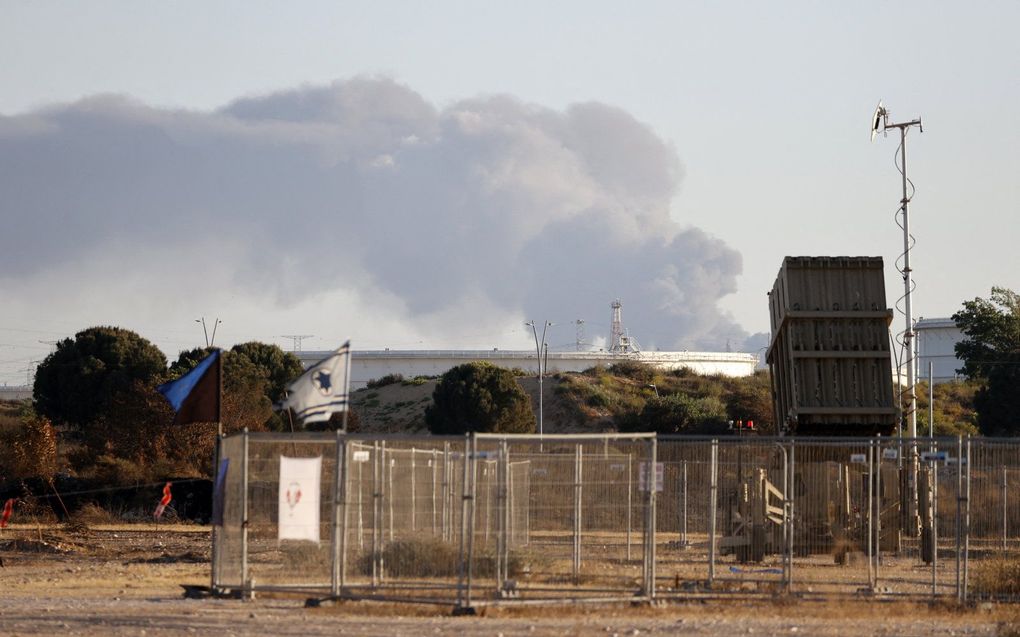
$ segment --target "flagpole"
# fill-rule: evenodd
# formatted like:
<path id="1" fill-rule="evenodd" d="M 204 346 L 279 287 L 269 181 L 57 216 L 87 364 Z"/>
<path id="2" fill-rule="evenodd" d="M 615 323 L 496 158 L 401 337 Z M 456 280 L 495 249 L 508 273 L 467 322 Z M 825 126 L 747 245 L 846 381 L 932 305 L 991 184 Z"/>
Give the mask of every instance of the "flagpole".
<path id="1" fill-rule="evenodd" d="M 293 434 L 295 433 L 293 421 L 293 416 L 292 411 L 288 406 L 287 411 L 288 419 L 290 426 L 291 433 Z M 298 457 L 296 445 L 292 437 L 292 452 L 294 455 L 294 457 Z"/>
<path id="2" fill-rule="evenodd" d="M 351 354 L 350 341 L 348 340 L 346 344 L 347 352 L 346 361 L 345 384 L 345 388 L 344 392 L 346 403 L 342 418 L 342 430 L 345 435 L 347 431 L 348 414 L 351 405 L 349 388 L 350 384 L 350 368 L 352 355 Z"/>
<path id="3" fill-rule="evenodd" d="M 292 410 L 288 407 L 286 410 L 287 412 L 290 429 L 291 433 L 295 433 L 295 431 L 293 421 L 293 415 Z"/>
<path id="4" fill-rule="evenodd" d="M 218 358 L 217 428 L 217 432 L 214 447 L 214 461 L 212 469 L 213 487 L 213 508 L 215 508 L 216 489 L 221 453 L 221 443 L 223 435 L 223 357 L 221 352 Z M 218 552 L 218 545 L 215 519 L 211 519 L 210 539 L 211 545 L 211 569 L 210 594 L 217 595 L 218 574 L 220 559 Z"/>
<path id="5" fill-rule="evenodd" d="M 223 357 L 222 353 L 218 357 L 218 376 L 219 386 L 217 402 L 217 430 L 218 438 L 222 437 L 223 431 L 222 419 L 223 407 Z M 217 456 L 216 460 L 218 463 L 218 442 L 217 445 Z"/>

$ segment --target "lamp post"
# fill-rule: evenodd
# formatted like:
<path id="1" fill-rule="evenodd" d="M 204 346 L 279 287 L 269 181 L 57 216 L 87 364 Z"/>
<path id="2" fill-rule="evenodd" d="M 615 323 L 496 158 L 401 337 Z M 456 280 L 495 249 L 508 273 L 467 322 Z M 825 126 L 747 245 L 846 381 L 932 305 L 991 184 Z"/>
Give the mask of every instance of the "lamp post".
<path id="1" fill-rule="evenodd" d="M 547 356 L 546 331 L 553 323 L 545 320 L 540 343 L 537 330 L 534 320 L 524 323 L 532 328 L 536 346 L 538 373 L 539 399 L 539 413 L 538 422 L 540 435 L 544 435 L 543 410 L 543 377 L 547 368 L 547 357 L 545 364 L 543 364 L 543 351 L 544 347 Z"/>
<path id="2" fill-rule="evenodd" d="M 223 322 L 218 318 L 215 319 L 212 336 L 211 340 L 210 338 L 205 321 L 204 316 L 199 319 L 195 319 L 195 323 L 201 323 L 205 338 L 206 348 L 210 347 L 214 344 L 217 326 Z"/>

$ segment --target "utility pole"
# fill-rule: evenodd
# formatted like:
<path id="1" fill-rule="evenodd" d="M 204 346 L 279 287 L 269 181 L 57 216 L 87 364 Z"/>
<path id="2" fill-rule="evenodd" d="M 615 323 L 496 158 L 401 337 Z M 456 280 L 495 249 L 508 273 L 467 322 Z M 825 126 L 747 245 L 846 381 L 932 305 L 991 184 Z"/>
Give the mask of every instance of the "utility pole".
<path id="1" fill-rule="evenodd" d="M 539 403 L 539 413 L 538 422 L 540 435 L 544 435 L 543 400 L 543 377 L 547 367 L 547 350 L 546 335 L 547 329 L 554 324 L 545 320 L 540 343 L 535 322 L 532 319 L 524 324 L 532 328 L 535 340 L 537 357 L 538 373 Z M 543 349 L 545 352 L 545 362 L 543 362 Z"/>

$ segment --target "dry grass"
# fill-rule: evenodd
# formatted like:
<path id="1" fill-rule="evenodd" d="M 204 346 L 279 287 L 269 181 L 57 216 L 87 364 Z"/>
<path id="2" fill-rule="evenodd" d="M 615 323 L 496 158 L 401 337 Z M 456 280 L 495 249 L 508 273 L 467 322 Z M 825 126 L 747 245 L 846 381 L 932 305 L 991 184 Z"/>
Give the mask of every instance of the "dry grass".
<path id="1" fill-rule="evenodd" d="M 100 524 L 113 524 L 121 521 L 120 518 L 107 510 L 94 503 L 87 503 L 74 513 L 71 520 L 71 524 L 75 526 L 88 526 Z"/>
<path id="2" fill-rule="evenodd" d="M 1004 597 L 1015 599 L 1020 597 L 1020 558 L 1012 557 L 1001 557 L 984 560 L 974 566 L 972 576 L 972 590 L 977 596 Z"/>
<path id="3" fill-rule="evenodd" d="M 383 563 L 388 575 L 394 577 L 456 577 L 459 571 L 459 550 L 457 546 L 432 538 L 401 540 L 388 543 L 383 550 Z M 484 552 L 475 556 L 472 567 L 474 576 L 489 577 L 495 573 L 495 555 L 490 552 Z M 372 554 L 369 552 L 362 555 L 358 562 L 361 573 L 366 575 L 372 572 Z M 519 556 L 510 554 L 508 566 L 509 575 L 515 576 L 522 571 L 522 562 Z"/>

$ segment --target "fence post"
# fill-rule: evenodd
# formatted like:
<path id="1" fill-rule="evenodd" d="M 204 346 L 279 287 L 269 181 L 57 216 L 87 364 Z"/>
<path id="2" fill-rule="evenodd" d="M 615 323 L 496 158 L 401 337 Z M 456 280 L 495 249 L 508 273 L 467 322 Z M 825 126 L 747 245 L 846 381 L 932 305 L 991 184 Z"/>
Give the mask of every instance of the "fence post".
<path id="1" fill-rule="evenodd" d="M 631 549 L 632 539 L 632 491 L 633 487 L 632 480 L 632 454 L 628 451 L 627 458 L 627 481 L 626 498 L 627 502 L 626 513 L 626 558 L 628 562 L 632 559 L 632 553 Z"/>
<path id="2" fill-rule="evenodd" d="M 502 579 L 498 583 L 502 589 L 505 580 L 509 579 L 509 550 L 512 532 L 512 484 L 511 467 L 508 443 L 505 439 L 501 441 L 503 464 L 502 501 L 502 528 L 501 532 L 502 542 L 502 552 L 500 556 L 502 563 Z"/>
<path id="3" fill-rule="evenodd" d="M 576 443 L 575 448 L 574 489 L 573 557 L 573 579 L 576 586 L 579 582 L 581 560 L 581 548 L 582 482 L 582 446 Z"/>
<path id="4" fill-rule="evenodd" d="M 708 581 L 710 587 L 713 584 L 715 576 L 715 560 L 717 539 L 716 538 L 716 515 L 718 491 L 718 440 L 712 440 L 711 444 L 710 467 L 710 499 L 708 515 L 709 527 L 709 570 Z"/>
<path id="5" fill-rule="evenodd" d="M 968 598 L 969 570 L 969 551 L 970 529 L 970 507 L 971 485 L 971 440 L 969 434 L 966 446 L 966 480 L 964 526 L 965 531 L 964 540 L 963 590 L 963 602 L 966 603 Z"/>
<path id="6" fill-rule="evenodd" d="M 473 548 L 473 508 L 472 503 L 473 495 L 473 461 L 472 444 L 474 437 L 470 434 L 465 434 L 463 458 L 463 467 L 460 540 L 460 563 L 458 571 L 458 592 L 457 607 L 459 611 L 465 611 L 470 608 L 471 584 L 471 564 Z"/>
<path id="7" fill-rule="evenodd" d="M 1005 552 L 1007 548 L 1007 502 L 1008 492 L 1007 488 L 1008 480 L 1007 469 L 1005 465 L 1002 466 L 1002 487 L 1001 491 L 1002 507 L 1002 551 Z"/>
<path id="8" fill-rule="evenodd" d="M 364 520 L 363 497 L 363 490 L 364 486 L 362 470 L 363 462 L 356 462 L 357 468 L 357 482 L 358 486 L 357 495 L 358 539 L 358 549 L 363 551 L 364 545 Z M 358 445 L 360 448 L 364 445 Z"/>
<path id="9" fill-rule="evenodd" d="M 688 472 L 687 461 L 682 461 L 682 510 L 681 533 L 680 541 L 681 547 L 685 547 L 689 546 L 688 537 Z"/>
<path id="10" fill-rule="evenodd" d="M 869 589 L 874 590 L 875 586 L 874 555 L 873 549 L 874 535 L 874 523 L 873 518 L 874 506 L 873 497 L 875 484 L 874 473 L 874 453 L 875 449 L 874 440 L 869 440 L 868 457 L 868 480 L 867 507 L 868 511 L 867 524 L 867 548 Z"/>
<path id="11" fill-rule="evenodd" d="M 649 486 L 648 504 L 649 516 L 649 549 L 648 553 L 649 567 L 649 585 L 648 592 L 650 601 L 654 601 L 656 593 L 656 530 L 657 520 L 656 505 L 657 493 L 656 489 L 658 485 L 657 476 L 657 436 L 650 439 L 651 455 L 649 467 L 650 473 L 650 480 L 645 483 Z"/>
<path id="12" fill-rule="evenodd" d="M 410 461 L 411 477 L 410 493 L 411 503 L 411 529 L 412 533 L 416 531 L 416 506 L 417 502 L 416 495 L 416 450 L 412 445 L 411 452 L 411 463 Z"/>
<path id="13" fill-rule="evenodd" d="M 786 450 L 780 442 L 776 444 L 782 454 L 783 458 L 782 481 L 783 503 L 783 533 L 782 537 L 783 549 L 783 586 L 789 594 L 789 567 L 792 556 L 789 551 L 788 536 L 790 527 L 789 508 L 789 456 Z"/>
<path id="14" fill-rule="evenodd" d="M 436 504 L 437 484 L 437 474 L 438 456 L 437 449 L 433 448 L 432 450 L 431 467 L 432 471 L 431 480 L 431 509 L 432 531 L 433 538 L 437 535 L 437 508 Z"/>
<path id="15" fill-rule="evenodd" d="M 469 497 L 466 502 L 467 512 L 465 525 L 468 530 L 466 584 L 465 598 L 467 606 L 470 607 L 472 587 L 475 528 L 475 517 L 477 497 L 477 437 L 472 435 L 469 441 L 469 451 L 465 461 L 469 468 L 469 478 L 466 482 L 465 488 L 469 488 Z"/>
<path id="16" fill-rule="evenodd" d="M 443 460 L 443 481 L 441 487 L 441 491 L 442 509 L 441 513 L 442 539 L 445 541 L 450 541 L 452 535 L 450 527 L 452 514 L 450 508 L 450 484 L 452 477 L 452 469 L 450 463 L 450 442 L 444 442 Z"/>
<path id="17" fill-rule="evenodd" d="M 930 487 L 932 494 L 931 498 L 932 516 L 932 527 L 931 531 L 932 551 L 931 577 L 932 585 L 932 600 L 934 601 L 937 595 L 937 572 L 938 550 L 938 473 L 937 466 L 933 465 L 931 470 Z M 933 445 L 932 452 L 936 451 Z"/>
<path id="18" fill-rule="evenodd" d="M 882 492 L 882 442 L 881 435 L 878 435 L 875 441 L 875 475 L 874 479 L 875 495 L 875 533 L 874 558 L 875 584 L 877 587 L 880 577 L 881 565 L 882 510 L 883 503 Z"/>
<path id="19" fill-rule="evenodd" d="M 490 476 L 490 463 L 487 459 L 482 465 L 482 474 L 484 478 L 485 506 L 483 546 L 489 547 L 489 537 L 492 518 L 493 483 L 499 480 L 493 480 Z"/>
<path id="20" fill-rule="evenodd" d="M 242 460 L 242 487 L 241 520 L 241 578 L 242 590 L 246 595 L 250 593 L 248 566 L 248 544 L 249 470 L 249 433 L 246 426 L 242 434 L 242 442 L 243 451 Z"/>
<path id="21" fill-rule="evenodd" d="M 793 587 L 793 574 L 795 539 L 795 493 L 796 489 L 795 472 L 795 453 L 796 447 L 795 438 L 790 442 L 789 465 L 789 493 L 788 497 L 789 513 L 788 519 L 789 523 L 788 550 L 789 559 L 787 584 L 788 592 L 792 593 Z"/>
<path id="22" fill-rule="evenodd" d="M 373 507 L 372 530 L 372 587 L 374 588 L 379 584 L 380 574 L 380 554 L 379 537 L 382 525 L 381 516 L 382 512 L 381 501 L 381 474 L 384 460 L 379 441 L 374 441 L 373 446 L 373 478 L 372 485 Z"/>
<path id="23" fill-rule="evenodd" d="M 389 541 L 394 542 L 394 510 L 393 467 L 395 463 L 395 459 L 391 453 L 390 455 L 386 457 L 386 462 L 384 468 L 386 472 L 384 481 L 388 481 L 384 486 L 383 498 L 388 512 Z M 385 443 L 383 443 L 384 447 L 384 457 L 385 455 Z"/>
<path id="24" fill-rule="evenodd" d="M 956 590 L 957 600 L 963 602 L 962 575 L 962 548 L 963 544 L 962 540 L 963 530 L 962 509 L 963 487 L 962 450 L 962 436 L 958 436 L 956 461 L 957 473 L 956 514 Z"/>
<path id="25" fill-rule="evenodd" d="M 346 559 L 346 522 L 347 518 L 346 491 L 347 464 L 346 459 L 346 439 L 341 438 L 341 432 L 337 429 L 336 436 L 336 459 L 334 471 L 333 544 L 333 555 L 331 593 L 333 597 L 338 597 L 345 583 Z"/>

